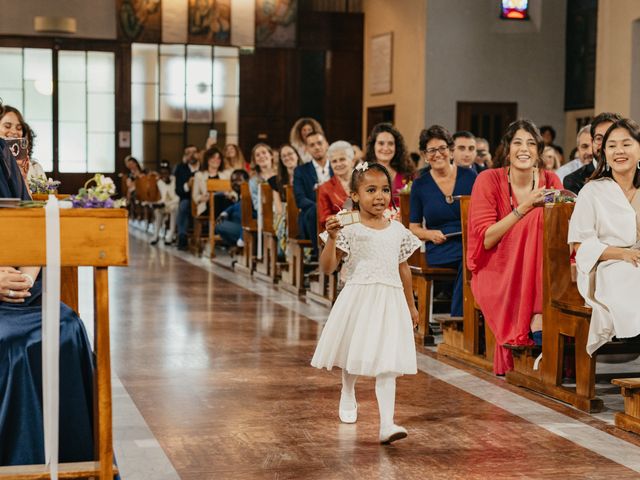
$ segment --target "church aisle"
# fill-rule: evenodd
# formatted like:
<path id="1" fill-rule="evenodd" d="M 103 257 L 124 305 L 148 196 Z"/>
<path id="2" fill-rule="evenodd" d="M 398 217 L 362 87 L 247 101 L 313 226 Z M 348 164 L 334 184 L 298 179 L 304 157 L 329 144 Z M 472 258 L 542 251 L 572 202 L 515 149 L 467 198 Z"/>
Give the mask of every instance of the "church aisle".
<path id="1" fill-rule="evenodd" d="M 386 447 L 377 444 L 378 414 L 372 379 L 358 380 L 359 421 L 356 425 L 341 425 L 336 415 L 340 389 L 340 371 L 319 371 L 308 366 L 322 327 L 315 319 L 326 317 L 326 310 L 308 307 L 264 284 L 241 280 L 247 288 L 237 286 L 238 278 L 218 267 L 199 268 L 200 260 L 185 261 L 169 250 L 151 247 L 135 236 L 131 236 L 131 267 L 111 270 L 112 357 L 114 370 L 182 479 L 364 479 L 603 478 L 640 478 L 640 448 L 530 400 L 513 403 L 513 397 L 522 398 L 499 386 L 420 353 L 419 368 L 432 372 L 399 378 L 395 420 L 409 430 L 409 438 Z M 593 448 L 572 432 L 593 430 Z M 626 467 L 601 455 L 620 452 Z M 547 421 L 546 427 L 534 424 Z"/>

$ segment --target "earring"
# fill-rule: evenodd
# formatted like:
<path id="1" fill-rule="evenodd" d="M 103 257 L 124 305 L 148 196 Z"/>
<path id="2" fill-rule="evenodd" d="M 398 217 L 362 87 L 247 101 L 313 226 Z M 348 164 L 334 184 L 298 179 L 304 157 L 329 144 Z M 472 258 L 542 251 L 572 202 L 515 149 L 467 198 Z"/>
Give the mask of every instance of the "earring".
<path id="1" fill-rule="evenodd" d="M 605 169 L 607 172 L 610 171 L 610 165 L 607 163 L 606 162 Z"/>

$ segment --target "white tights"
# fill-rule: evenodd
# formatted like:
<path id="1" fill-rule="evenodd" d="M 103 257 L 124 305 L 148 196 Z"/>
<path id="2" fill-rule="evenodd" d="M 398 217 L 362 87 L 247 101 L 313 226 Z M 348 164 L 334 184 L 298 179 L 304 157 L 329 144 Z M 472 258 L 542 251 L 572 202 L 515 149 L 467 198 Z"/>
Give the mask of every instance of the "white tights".
<path id="1" fill-rule="evenodd" d="M 395 397 L 396 383 L 396 374 L 381 374 L 376 377 L 376 384 L 375 388 L 378 404 L 380 416 L 380 424 L 381 428 L 390 426 L 394 424 Z M 355 386 L 358 376 L 350 374 L 343 369 L 342 372 L 342 390 L 341 403 L 345 404 L 344 406 L 348 408 L 356 402 L 355 395 Z"/>

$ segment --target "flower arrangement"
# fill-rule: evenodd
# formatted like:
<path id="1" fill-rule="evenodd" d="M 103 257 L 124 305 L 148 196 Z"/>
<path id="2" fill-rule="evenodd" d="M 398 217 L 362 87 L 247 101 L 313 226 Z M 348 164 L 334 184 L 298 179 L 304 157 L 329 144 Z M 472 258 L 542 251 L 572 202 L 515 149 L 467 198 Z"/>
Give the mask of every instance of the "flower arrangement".
<path id="1" fill-rule="evenodd" d="M 126 206 L 126 199 L 113 200 L 111 196 L 116 194 L 116 188 L 112 179 L 101 174 L 97 174 L 85 183 L 84 187 L 79 190 L 78 194 L 71 196 L 71 200 L 74 208 L 120 208 Z M 93 186 L 89 186 L 92 182 L 96 184 Z"/>
<path id="2" fill-rule="evenodd" d="M 32 194 L 45 194 L 43 195 L 53 194 L 57 193 L 58 188 L 62 182 L 51 179 L 44 176 L 40 176 L 38 177 L 34 177 L 29 180 L 29 189 Z"/>
<path id="3" fill-rule="evenodd" d="M 412 184 L 413 183 L 412 180 L 408 180 L 408 181 L 403 180 L 403 187 L 399 190 L 399 194 L 408 194 L 411 192 Z"/>

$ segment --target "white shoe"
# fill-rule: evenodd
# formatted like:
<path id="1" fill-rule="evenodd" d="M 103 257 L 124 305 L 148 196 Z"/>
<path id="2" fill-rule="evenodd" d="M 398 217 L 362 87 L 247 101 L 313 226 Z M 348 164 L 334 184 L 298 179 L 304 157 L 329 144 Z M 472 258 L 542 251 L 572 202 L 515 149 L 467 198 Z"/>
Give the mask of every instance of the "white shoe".
<path id="1" fill-rule="evenodd" d="M 381 428 L 380 433 L 380 444 L 389 444 L 393 442 L 407 437 L 408 433 L 406 429 L 400 426 L 394 424 L 387 427 Z"/>
<path id="2" fill-rule="evenodd" d="M 343 402 L 341 400 L 339 408 L 339 417 L 342 423 L 351 424 L 356 423 L 357 419 L 357 402 Z M 343 408 L 343 405 L 350 406 L 354 406 L 356 407 L 351 409 L 347 408 Z"/>

